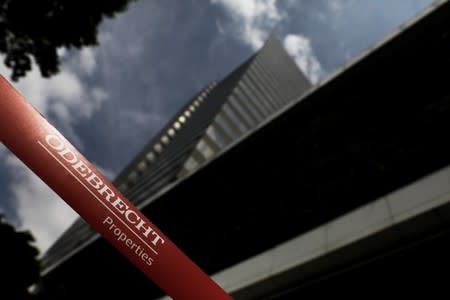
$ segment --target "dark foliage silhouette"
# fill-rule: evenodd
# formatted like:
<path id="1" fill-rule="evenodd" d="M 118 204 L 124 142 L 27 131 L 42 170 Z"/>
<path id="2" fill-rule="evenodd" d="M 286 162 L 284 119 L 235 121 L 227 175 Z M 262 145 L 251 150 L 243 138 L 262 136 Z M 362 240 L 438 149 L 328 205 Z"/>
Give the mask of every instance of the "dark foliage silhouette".
<path id="1" fill-rule="evenodd" d="M 97 36 L 98 26 L 104 17 L 112 17 L 117 13 L 126 9 L 128 3 L 135 0 L 99 0 L 86 2 L 73 0 L 0 0 L 0 53 L 6 54 L 4 62 L 12 71 L 11 78 L 16 81 L 32 69 L 32 59 L 35 61 L 43 77 L 49 77 L 59 72 L 60 60 L 56 50 L 61 47 L 72 48 L 81 48 L 85 46 L 92 46 L 98 43 Z"/>
<path id="2" fill-rule="evenodd" d="M 0 271 L 0 299 L 31 299 L 28 289 L 30 286 L 38 282 L 39 276 L 39 264 L 37 258 L 39 252 L 35 246 L 29 244 L 35 240 L 29 231 L 18 231 L 12 226 L 4 221 L 3 217 L 0 213 L 0 257 L 2 261 Z"/>

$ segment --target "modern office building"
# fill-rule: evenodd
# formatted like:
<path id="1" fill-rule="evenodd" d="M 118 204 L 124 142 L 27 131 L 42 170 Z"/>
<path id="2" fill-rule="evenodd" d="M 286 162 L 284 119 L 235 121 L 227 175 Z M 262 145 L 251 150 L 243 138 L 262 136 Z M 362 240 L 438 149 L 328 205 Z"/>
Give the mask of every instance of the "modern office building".
<path id="1" fill-rule="evenodd" d="M 187 103 L 147 145 L 117 177 L 114 182 L 121 192 L 136 205 L 141 208 L 158 199 L 157 195 L 163 193 L 166 189 L 189 176 L 262 124 L 281 109 L 300 96 L 312 86 L 274 36 L 270 36 L 260 50 L 224 79 L 217 83 L 214 81 L 210 83 Z M 42 259 L 43 273 L 46 274 L 85 247 L 89 247 L 99 236 L 84 220 L 78 219 L 48 251 Z"/>
<path id="2" fill-rule="evenodd" d="M 448 141 L 450 129 L 450 91 L 446 74 L 450 68 L 450 2 L 436 1 L 421 13 L 316 86 L 311 87 L 273 37 L 262 49 L 221 82 L 210 84 L 186 105 L 119 176 L 115 183 L 164 232 L 193 260 L 236 299 L 290 299 L 328 297 L 362 298 L 362 292 L 375 297 L 401 296 L 406 297 L 425 293 L 431 298 L 446 292 L 446 277 L 441 275 L 450 267 L 448 255 L 450 246 L 450 147 Z M 77 299 L 87 294 L 96 297 L 144 297 L 151 299 L 165 296 L 161 291 L 102 239 L 78 221 L 49 251 L 43 259 L 43 290 L 55 298 Z M 117 281 L 131 289 L 110 289 Z"/>

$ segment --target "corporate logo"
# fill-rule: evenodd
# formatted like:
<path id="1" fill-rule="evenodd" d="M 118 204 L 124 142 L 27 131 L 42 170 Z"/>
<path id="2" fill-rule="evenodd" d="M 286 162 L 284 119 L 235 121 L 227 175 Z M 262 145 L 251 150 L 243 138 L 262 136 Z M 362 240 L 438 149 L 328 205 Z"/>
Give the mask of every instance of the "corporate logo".
<path id="1" fill-rule="evenodd" d="M 99 175 L 92 169 L 88 167 L 85 161 L 74 151 L 69 148 L 59 136 L 52 134 L 47 134 L 44 141 L 37 141 L 37 143 L 73 177 L 102 205 L 111 213 L 102 221 L 102 225 L 106 227 L 116 238 L 117 241 L 122 243 L 133 252 L 148 265 L 152 265 L 159 250 L 165 242 L 164 238 L 152 228 L 146 219 L 142 218 L 135 207 L 122 199 L 114 192 L 109 183 L 101 179 Z M 125 226 L 132 234 L 127 234 L 123 229 Z"/>

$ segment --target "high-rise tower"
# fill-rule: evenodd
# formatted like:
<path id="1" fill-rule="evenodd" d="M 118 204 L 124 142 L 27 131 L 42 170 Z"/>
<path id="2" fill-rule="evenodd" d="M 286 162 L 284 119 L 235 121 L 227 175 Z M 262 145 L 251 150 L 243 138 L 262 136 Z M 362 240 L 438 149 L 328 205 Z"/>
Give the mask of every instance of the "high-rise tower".
<path id="1" fill-rule="evenodd" d="M 144 148 L 115 179 L 114 183 L 124 195 L 140 208 L 157 199 L 158 193 L 167 188 L 173 183 L 188 176 L 257 127 L 291 101 L 302 95 L 311 85 L 279 42 L 274 36 L 270 36 L 261 49 L 225 78 L 216 84 L 214 80 L 190 100 Z M 48 272 L 69 257 L 100 236 L 82 219 L 78 219 L 47 252 L 42 260 L 44 273 Z"/>

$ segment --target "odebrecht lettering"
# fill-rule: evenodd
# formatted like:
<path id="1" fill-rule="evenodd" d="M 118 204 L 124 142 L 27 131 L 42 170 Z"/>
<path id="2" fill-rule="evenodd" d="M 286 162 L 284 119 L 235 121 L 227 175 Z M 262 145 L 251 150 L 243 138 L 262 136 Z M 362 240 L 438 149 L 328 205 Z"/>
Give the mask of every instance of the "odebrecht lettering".
<path id="1" fill-rule="evenodd" d="M 101 178 L 87 166 L 83 160 L 79 159 L 75 153 L 71 149 L 67 148 L 63 141 L 57 136 L 49 133 L 45 138 L 45 142 L 49 146 L 67 163 L 101 196 L 105 203 L 108 203 L 115 211 L 124 216 L 125 220 L 135 228 L 142 235 L 147 239 L 155 246 L 164 244 L 164 239 L 147 224 L 132 207 L 130 207 L 119 197 L 115 193 L 109 186 L 105 184 Z"/>

